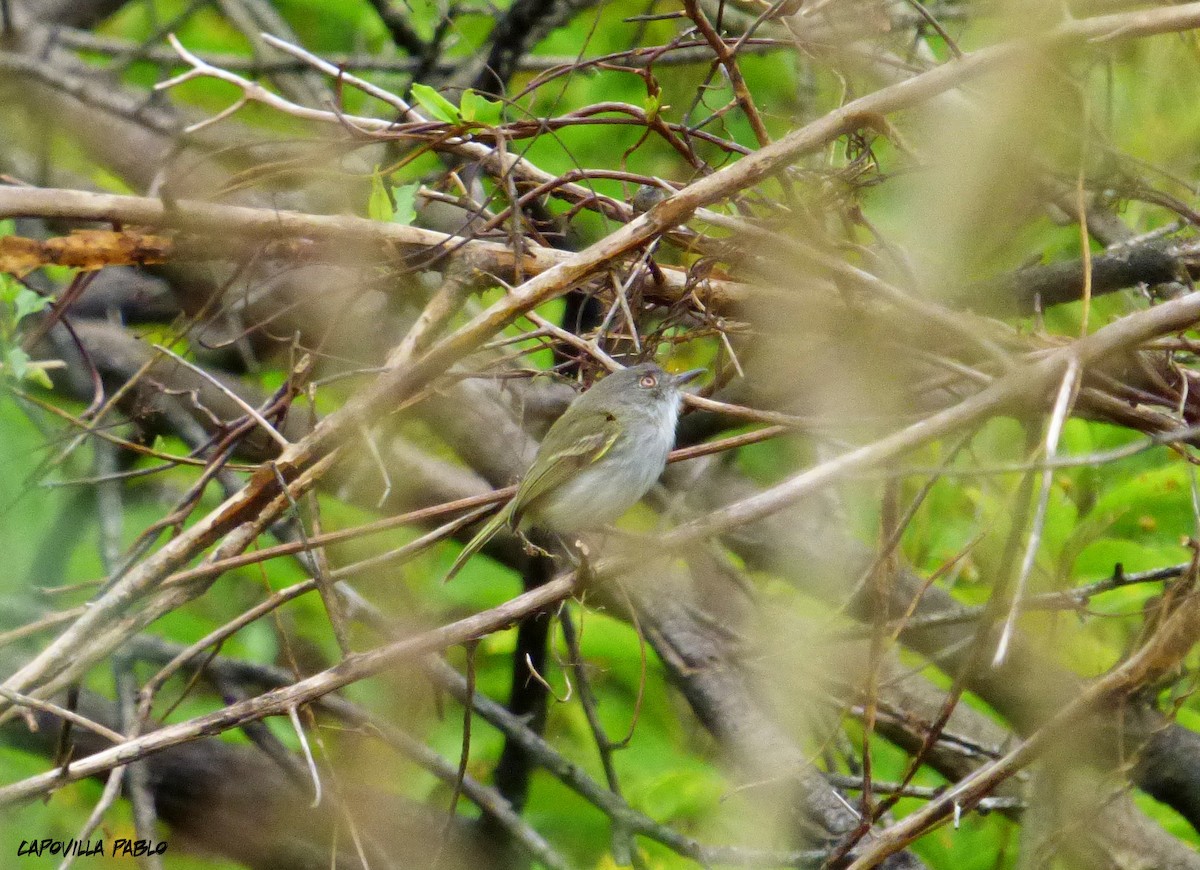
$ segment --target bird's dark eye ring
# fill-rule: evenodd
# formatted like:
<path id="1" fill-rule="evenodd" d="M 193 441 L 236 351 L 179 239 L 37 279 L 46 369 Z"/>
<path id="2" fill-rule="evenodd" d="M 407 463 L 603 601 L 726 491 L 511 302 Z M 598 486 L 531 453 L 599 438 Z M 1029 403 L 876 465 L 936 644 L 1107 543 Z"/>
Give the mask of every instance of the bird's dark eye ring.
<path id="1" fill-rule="evenodd" d="M 645 388 L 651 388 L 657 386 L 657 378 L 653 375 L 644 375 L 639 381 L 640 385 Z"/>

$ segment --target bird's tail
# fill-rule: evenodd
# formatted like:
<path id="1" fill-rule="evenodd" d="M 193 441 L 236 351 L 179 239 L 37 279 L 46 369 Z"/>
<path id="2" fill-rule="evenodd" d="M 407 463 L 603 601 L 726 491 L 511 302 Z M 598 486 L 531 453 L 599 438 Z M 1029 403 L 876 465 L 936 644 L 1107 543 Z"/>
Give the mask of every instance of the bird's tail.
<path id="1" fill-rule="evenodd" d="M 470 558 L 484 546 L 502 527 L 510 523 L 512 515 L 514 500 L 510 500 L 501 510 L 497 512 L 467 544 L 453 563 L 443 582 L 446 583 L 453 579 Z"/>

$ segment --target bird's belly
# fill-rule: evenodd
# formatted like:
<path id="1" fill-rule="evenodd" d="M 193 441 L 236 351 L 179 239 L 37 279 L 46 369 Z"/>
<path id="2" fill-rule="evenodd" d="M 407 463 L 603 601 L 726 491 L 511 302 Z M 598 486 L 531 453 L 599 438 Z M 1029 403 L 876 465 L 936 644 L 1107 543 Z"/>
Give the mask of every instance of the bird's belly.
<path id="1" fill-rule="evenodd" d="M 622 515 L 646 493 L 655 482 L 665 466 L 666 450 L 650 449 L 650 453 L 661 453 L 661 457 L 646 454 L 646 445 L 640 445 L 641 451 L 612 450 L 595 466 L 582 470 L 575 477 L 541 499 L 529 512 L 529 519 L 538 526 L 563 535 L 598 527 L 611 523 Z"/>

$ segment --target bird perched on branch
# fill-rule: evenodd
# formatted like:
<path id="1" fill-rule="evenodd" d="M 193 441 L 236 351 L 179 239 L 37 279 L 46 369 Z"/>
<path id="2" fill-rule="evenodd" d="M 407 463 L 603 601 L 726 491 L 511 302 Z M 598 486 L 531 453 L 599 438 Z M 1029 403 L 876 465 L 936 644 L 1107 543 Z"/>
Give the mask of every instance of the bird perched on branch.
<path id="1" fill-rule="evenodd" d="M 560 418 L 550 427 L 515 495 L 468 543 L 449 570 L 445 581 L 452 579 L 475 552 L 482 548 L 503 526 L 514 531 L 523 526 L 531 526 L 564 536 L 605 525 L 617 519 L 646 493 L 662 473 L 675 438 L 675 430 L 682 397 L 681 387 L 704 371 L 696 368 L 674 376 L 652 363 L 642 363 L 611 374 L 574 399 Z"/>

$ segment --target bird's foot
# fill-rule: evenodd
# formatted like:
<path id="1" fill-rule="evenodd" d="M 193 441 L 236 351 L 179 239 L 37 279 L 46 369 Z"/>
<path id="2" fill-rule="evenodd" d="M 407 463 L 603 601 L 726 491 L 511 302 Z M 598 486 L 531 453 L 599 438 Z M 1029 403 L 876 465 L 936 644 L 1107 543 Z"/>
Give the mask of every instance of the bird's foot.
<path id="1" fill-rule="evenodd" d="M 542 556 L 548 558 L 552 558 L 552 553 L 535 543 L 522 533 L 520 533 L 520 537 L 523 547 L 525 553 L 530 556 Z"/>

